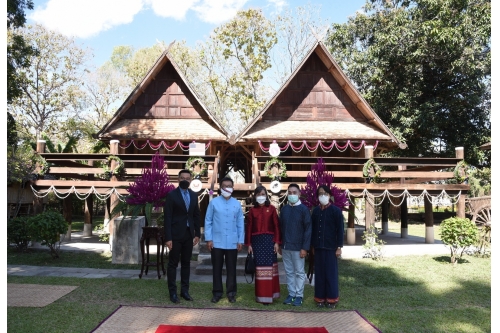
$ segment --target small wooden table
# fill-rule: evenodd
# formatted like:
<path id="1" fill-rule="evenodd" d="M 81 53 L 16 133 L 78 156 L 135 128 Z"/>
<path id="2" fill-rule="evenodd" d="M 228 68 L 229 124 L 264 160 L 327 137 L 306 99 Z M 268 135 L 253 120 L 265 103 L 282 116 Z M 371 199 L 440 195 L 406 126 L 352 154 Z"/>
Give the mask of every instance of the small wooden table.
<path id="1" fill-rule="evenodd" d="M 164 243 L 164 227 L 145 226 L 147 227 L 142 227 L 143 231 L 140 241 L 142 261 L 141 268 L 141 273 L 139 274 L 139 278 L 142 278 L 143 273 L 147 275 L 148 273 L 148 268 L 152 266 L 156 267 L 159 280 L 161 278 L 160 269 L 160 265 L 164 275 L 166 274 L 166 270 L 164 266 L 164 259 L 163 261 L 165 244 Z M 156 261 L 150 261 L 149 250 L 149 243 L 151 238 L 155 238 L 157 245 L 157 250 Z"/>

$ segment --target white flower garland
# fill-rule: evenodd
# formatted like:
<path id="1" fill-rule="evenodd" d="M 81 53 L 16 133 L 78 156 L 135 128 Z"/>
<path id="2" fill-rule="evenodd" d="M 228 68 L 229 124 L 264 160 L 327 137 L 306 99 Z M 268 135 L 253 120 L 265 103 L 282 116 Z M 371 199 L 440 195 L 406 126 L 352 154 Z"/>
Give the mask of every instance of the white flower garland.
<path id="1" fill-rule="evenodd" d="M 389 190 L 384 190 L 384 192 L 378 196 L 371 194 L 368 190 L 364 189 L 362 193 L 358 195 L 354 195 L 348 190 L 344 191 L 351 205 L 356 205 L 350 198 L 363 198 L 369 202 L 372 206 L 378 206 L 382 204 L 385 198 L 387 198 L 393 207 L 400 207 L 405 199 L 421 202 L 425 199 L 429 200 L 432 203 L 434 199 L 438 200 L 446 198 L 449 199 L 452 204 L 456 204 L 461 196 L 461 190 L 456 196 L 451 196 L 444 190 L 438 195 L 434 196 L 430 195 L 425 189 L 421 194 L 416 196 L 412 195 L 405 189 L 400 195 L 394 195 L 389 192 Z M 56 189 L 56 187 L 52 185 L 47 190 L 39 191 L 35 190 L 30 184 L 33 194 L 39 198 L 45 198 L 50 192 L 54 192 L 59 199 L 66 199 L 70 194 L 74 193 L 78 199 L 83 200 L 87 199 L 92 194 L 102 201 L 107 200 L 112 194 L 116 194 L 120 201 L 125 201 L 126 196 L 119 193 L 116 188 L 110 189 L 106 194 L 99 194 L 93 185 L 87 192 L 80 192 L 73 186 L 63 192 Z M 199 202 L 203 199 L 205 195 L 209 194 L 209 190 L 205 189 L 198 197 Z M 282 205 L 286 199 L 287 195 L 286 193 L 278 198 L 279 205 Z M 390 198 L 402 198 L 400 204 L 395 204 Z M 381 199 L 379 203 L 375 203 L 376 197 Z M 268 194 L 269 196 L 274 194 Z"/>
<path id="2" fill-rule="evenodd" d="M 74 193 L 78 199 L 83 200 L 87 199 L 90 195 L 94 194 L 99 200 L 103 201 L 108 199 L 112 194 L 116 194 L 119 200 L 123 202 L 126 196 L 119 193 L 116 188 L 113 188 L 104 194 L 99 193 L 93 185 L 87 192 L 80 192 L 73 186 L 67 190 L 66 188 L 64 192 L 57 190 L 55 186 L 50 186 L 47 190 L 39 191 L 36 190 L 30 185 L 33 192 L 35 196 L 39 198 L 43 198 L 47 196 L 51 191 L 55 194 L 57 198 L 62 199 L 67 198 L 70 194 Z"/>

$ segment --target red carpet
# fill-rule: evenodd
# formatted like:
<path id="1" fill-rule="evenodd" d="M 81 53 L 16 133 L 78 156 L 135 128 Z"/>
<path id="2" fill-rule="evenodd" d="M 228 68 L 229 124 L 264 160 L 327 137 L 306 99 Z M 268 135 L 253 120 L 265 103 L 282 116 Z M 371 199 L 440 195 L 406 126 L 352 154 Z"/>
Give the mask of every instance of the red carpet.
<path id="1" fill-rule="evenodd" d="M 247 327 L 215 327 L 193 326 L 162 325 L 159 325 L 155 333 L 227 333 L 238 333 L 329 333 L 324 327 L 312 327 L 308 328 L 298 327 L 255 327 L 251 328 Z"/>

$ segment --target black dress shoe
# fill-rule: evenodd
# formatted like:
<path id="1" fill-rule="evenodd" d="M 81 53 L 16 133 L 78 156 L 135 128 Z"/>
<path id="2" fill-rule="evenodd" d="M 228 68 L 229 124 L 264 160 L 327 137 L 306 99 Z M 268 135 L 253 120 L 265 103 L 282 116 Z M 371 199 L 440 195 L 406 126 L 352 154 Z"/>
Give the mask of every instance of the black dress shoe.
<path id="1" fill-rule="evenodd" d="M 219 301 L 221 297 L 219 296 L 213 296 L 213 298 L 211 300 L 212 303 L 216 303 L 219 302 Z"/>
<path id="2" fill-rule="evenodd" d="M 230 303 L 235 303 L 236 301 L 235 296 L 228 296 L 228 299 Z"/>
<path id="3" fill-rule="evenodd" d="M 327 303 L 326 306 L 328 308 L 334 308 L 336 307 L 338 302 L 333 302 L 335 303 Z"/>
<path id="4" fill-rule="evenodd" d="M 171 295 L 170 298 L 171 302 L 175 304 L 179 304 L 180 302 L 180 301 L 177 295 L 175 294 L 173 295 Z"/>
<path id="5" fill-rule="evenodd" d="M 185 292 L 180 294 L 182 298 L 186 300 L 187 301 L 193 301 L 193 299 L 189 294 L 188 292 Z"/>

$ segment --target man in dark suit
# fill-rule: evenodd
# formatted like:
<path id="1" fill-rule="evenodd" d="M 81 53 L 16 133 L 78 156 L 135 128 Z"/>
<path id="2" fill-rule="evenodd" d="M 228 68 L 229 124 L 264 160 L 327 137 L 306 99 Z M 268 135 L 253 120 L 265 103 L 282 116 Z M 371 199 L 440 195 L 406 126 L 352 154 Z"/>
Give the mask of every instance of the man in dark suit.
<path id="1" fill-rule="evenodd" d="M 181 291 L 180 296 L 186 300 L 191 301 L 193 300 L 189 293 L 190 262 L 193 248 L 199 242 L 200 234 L 200 210 L 198 204 L 198 198 L 195 192 L 189 189 L 191 178 L 191 172 L 188 170 L 181 170 L 178 175 L 179 187 L 168 193 L 164 208 L 164 219 L 165 241 L 169 251 L 169 262 L 167 268 L 167 276 L 169 293 L 171 302 L 176 303 L 180 303 L 177 293 L 176 276 L 177 267 L 180 259 L 181 263 Z"/>

